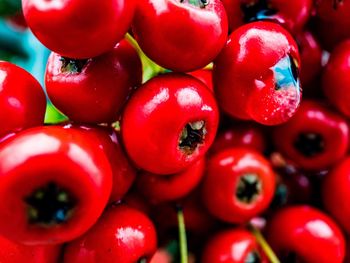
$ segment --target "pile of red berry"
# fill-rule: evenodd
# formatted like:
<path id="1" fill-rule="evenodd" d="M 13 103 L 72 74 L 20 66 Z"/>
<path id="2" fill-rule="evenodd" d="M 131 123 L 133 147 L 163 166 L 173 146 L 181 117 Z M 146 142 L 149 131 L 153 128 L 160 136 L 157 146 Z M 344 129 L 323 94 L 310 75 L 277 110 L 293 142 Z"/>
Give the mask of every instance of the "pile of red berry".
<path id="1" fill-rule="evenodd" d="M 177 262 L 232 263 L 341 263 L 350 261 L 350 206 L 346 201 L 350 194 L 350 160 L 348 156 L 350 140 L 350 22 L 350 0 L 30 0 L 22 0 L 22 10 L 28 27 L 41 42 L 52 51 L 47 63 L 45 78 L 45 94 L 40 84 L 28 72 L 9 62 L 0 62 L 0 263 L 131 263 L 140 262 L 163 263 Z M 47 98 L 69 119 L 65 123 L 44 124 Z"/>

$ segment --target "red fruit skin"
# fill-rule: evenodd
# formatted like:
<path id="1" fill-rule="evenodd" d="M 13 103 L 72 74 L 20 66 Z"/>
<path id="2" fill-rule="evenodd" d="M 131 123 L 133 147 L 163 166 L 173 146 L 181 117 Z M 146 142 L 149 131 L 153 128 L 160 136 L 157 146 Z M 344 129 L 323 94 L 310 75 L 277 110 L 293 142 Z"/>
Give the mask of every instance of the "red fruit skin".
<path id="1" fill-rule="evenodd" d="M 316 8 L 316 21 L 314 29 L 322 46 L 326 49 L 331 51 L 332 49 L 342 41 L 350 37 L 350 32 L 346 29 L 350 27 L 350 1 L 328 0 L 318 0 L 315 6 Z"/>
<path id="2" fill-rule="evenodd" d="M 121 205 L 119 206 L 113 206 L 106 211 L 95 225 L 85 234 L 67 245 L 64 252 L 64 263 L 98 263 L 102 262 L 109 263 L 134 263 L 143 258 L 150 259 L 157 248 L 157 237 L 155 227 L 148 217 L 141 212 L 135 209 Z"/>
<path id="3" fill-rule="evenodd" d="M 83 123 L 111 123 L 117 121 L 120 112 L 132 91 L 142 83 L 142 68 L 141 61 L 136 51 L 127 40 L 123 40 L 110 51 L 98 57 L 94 58 L 88 60 L 80 72 L 70 71 L 64 68 L 64 64 L 61 56 L 55 53 L 51 53 L 48 61 L 45 78 L 46 88 L 49 97 L 53 104 L 63 113 L 73 121 Z"/>
<path id="4" fill-rule="evenodd" d="M 126 106 L 123 113 L 121 123 L 121 133 L 124 146 L 131 160 L 139 167 L 147 171 L 157 174 L 172 174 L 184 170 L 205 154 L 211 145 L 215 137 L 218 124 L 218 110 L 217 105 L 212 93 L 202 82 L 190 76 L 176 73 L 169 73 L 163 75 L 157 76 L 141 86 L 132 96 Z M 180 135 L 188 123 L 191 123 L 204 120 L 206 133 L 203 139 L 203 143 L 199 143 L 193 152 L 185 152 L 179 145 Z"/>
<path id="5" fill-rule="evenodd" d="M 162 176 L 145 172 L 141 172 L 137 179 L 137 187 L 140 193 L 141 193 L 147 198 L 149 202 L 154 204 L 163 202 L 176 200 L 184 197 L 192 191 L 200 182 L 204 174 L 205 166 L 205 158 L 201 158 L 185 170 L 179 173 L 175 174 Z"/>
<path id="6" fill-rule="evenodd" d="M 24 262 L 29 263 L 57 263 L 59 258 L 60 252 L 61 247 L 56 245 L 48 246 L 26 246 L 21 244 L 15 243 L 1 236 L 0 237 L 0 248 L 1 246 L 0 255 L 0 262 L 5 263 L 20 263 Z"/>
<path id="7" fill-rule="evenodd" d="M 322 87 L 325 94 L 327 98 L 339 111 L 348 117 L 350 117 L 350 105 L 349 107 L 350 99 L 349 90 L 348 88 L 350 84 L 350 66 L 349 62 L 350 56 L 350 40 L 342 42 L 337 46 L 333 50 L 323 73 L 322 80 Z"/>
<path id="8" fill-rule="evenodd" d="M 220 54 L 215 61 L 213 74 L 214 82 L 214 89 L 219 106 L 227 113 L 233 117 L 241 119 L 252 119 L 264 125 L 276 125 L 285 122 L 294 114 L 298 107 L 301 99 L 301 92 L 297 77 L 297 69 L 300 62 L 297 44 L 289 33 L 279 25 L 271 22 L 254 22 L 240 27 L 230 35 L 226 45 L 222 50 Z M 293 81 L 292 83 L 285 83 L 277 89 L 278 85 L 283 84 L 278 81 L 279 75 L 274 68 L 280 63 L 287 62 L 287 60 L 297 68 L 293 70 L 283 72 L 293 73 Z"/>
<path id="9" fill-rule="evenodd" d="M 250 253 L 256 253 L 260 256 L 260 248 L 255 237 L 248 231 L 244 229 L 238 228 L 231 228 L 215 234 L 206 244 L 202 254 L 202 263 L 239 263 L 246 262 L 247 258 Z M 269 262 L 263 258 L 260 262 L 265 263 Z"/>
<path id="10" fill-rule="evenodd" d="M 322 189 L 322 197 L 324 205 L 326 209 L 337 221 L 344 230 L 349 234 L 350 232 L 350 222 L 349 224 L 350 209 L 346 201 L 350 190 L 350 158 L 348 157 L 343 160 L 334 166 L 328 175 L 324 179 Z"/>
<path id="11" fill-rule="evenodd" d="M 346 120 L 340 115 L 330 110 L 326 106 L 319 102 L 310 100 L 304 100 L 299 110 L 291 120 L 285 124 L 275 128 L 273 137 L 274 143 L 278 150 L 292 160 L 303 169 L 318 171 L 329 168 L 338 161 L 345 156 L 348 148 L 349 140 L 349 127 Z M 321 136 L 323 143 L 323 149 L 318 152 L 312 154 L 308 154 L 299 149 L 295 145 L 300 135 L 311 133 L 317 134 Z M 311 143 L 307 141 L 303 145 L 307 146 Z"/>
<path id="12" fill-rule="evenodd" d="M 309 206 L 297 206 L 287 207 L 276 212 L 268 222 L 267 229 L 267 240 L 273 249 L 284 263 L 283 256 L 291 252 L 296 254 L 297 259 L 301 262 L 316 263 L 327 263 L 331 262 L 338 263 L 342 263 L 345 256 L 345 241 L 342 232 L 332 219 L 322 212 Z"/>
<path id="13" fill-rule="evenodd" d="M 219 133 L 215 139 L 213 144 L 210 149 L 210 153 L 213 154 L 229 148 L 236 147 L 248 147 L 253 149 L 261 153 L 263 153 L 267 146 L 266 140 L 262 130 L 257 127 L 253 125 L 248 124 L 246 125 L 234 126 L 226 129 Z"/>
<path id="14" fill-rule="evenodd" d="M 117 202 L 121 200 L 128 191 L 134 182 L 136 177 L 136 169 L 132 165 L 130 161 L 128 160 L 116 133 L 113 129 L 101 127 L 102 126 L 78 126 L 66 125 L 65 128 L 68 129 L 73 129 L 92 137 L 91 140 L 98 144 L 98 147 L 106 154 L 108 159 L 111 166 L 113 178 L 113 184 L 109 202 Z"/>
<path id="15" fill-rule="evenodd" d="M 264 1 L 258 0 L 222 0 L 223 3 L 228 16 L 229 26 L 232 31 L 247 22 L 262 20 L 278 23 L 288 30 L 291 33 L 295 34 L 302 30 L 304 26 L 309 19 L 313 5 L 313 0 L 296 0 L 292 1 L 278 0 L 266 0 L 266 9 L 260 8 L 260 11 L 269 10 L 274 10 L 268 14 L 260 15 L 260 17 L 249 17 L 248 12 L 243 11 L 250 6 L 254 6 Z"/>
<path id="16" fill-rule="evenodd" d="M 41 86 L 36 79 L 23 69 L 13 64 L 4 61 L 0 61 L 0 138 L 8 134 L 32 127 L 43 125 L 46 107 L 46 98 Z"/>
<path id="17" fill-rule="evenodd" d="M 22 0 L 22 7 L 23 13 L 29 27 L 34 34 L 46 47 L 62 56 L 75 59 L 92 58 L 110 50 L 122 39 L 129 28 L 133 17 L 136 1 L 132 0 L 100 0 L 97 6 L 95 0 L 57 0 L 53 1 L 31 0 Z"/>
<path id="18" fill-rule="evenodd" d="M 51 126 L 49 127 L 38 127 L 23 131 L 5 141 L 0 148 L 0 197 L 3 201 L 0 205 L 0 233 L 5 237 L 18 242 L 29 245 L 52 244 L 67 242 L 79 236 L 89 229 L 97 220 L 107 203 L 112 187 L 112 175 L 110 165 L 104 153 L 87 137 L 81 133 L 72 130 L 68 131 L 61 127 Z M 28 212 L 28 205 L 25 200 L 34 193 L 34 191 L 52 182 L 64 189 L 76 200 L 72 215 L 61 224 L 57 223 L 50 225 L 31 222 Z"/>
<path id="19" fill-rule="evenodd" d="M 203 180 L 202 198 L 204 204 L 212 215 L 226 222 L 238 224 L 243 223 L 258 215 L 266 209 L 272 200 L 275 189 L 275 175 L 268 161 L 260 154 L 248 148 L 229 148 L 209 157 L 206 174 Z M 261 192 L 249 203 L 245 203 L 239 200 L 236 194 L 240 177 L 247 174 L 255 174 L 261 182 Z"/>
<path id="20" fill-rule="evenodd" d="M 222 4 L 223 3 L 225 10 L 227 14 L 228 23 L 230 32 L 234 31 L 236 29 L 242 25 L 244 24 L 244 14 L 241 9 L 241 2 L 244 2 L 240 0 L 221 0 Z"/>
<path id="21" fill-rule="evenodd" d="M 137 41 L 145 54 L 158 64 L 170 70 L 181 72 L 187 72 L 202 68 L 211 62 L 218 54 L 224 45 L 227 38 L 228 26 L 226 14 L 223 6 L 220 0 L 213 0 L 208 2 L 208 5 L 202 8 L 186 1 L 182 2 L 175 0 L 147 0 L 138 2 L 132 28 Z"/>
<path id="22" fill-rule="evenodd" d="M 212 70 L 208 69 L 201 69 L 187 73 L 190 75 L 194 77 L 195 77 L 200 80 L 212 91 L 214 91 L 213 85 L 213 81 Z"/>
<path id="23" fill-rule="evenodd" d="M 319 44 L 318 41 L 313 34 L 309 31 L 304 31 L 297 35 L 296 39 L 298 43 L 299 47 L 301 63 L 300 81 L 303 88 L 313 84 L 313 82 L 317 81 L 316 78 L 320 75 L 322 68 L 321 61 L 322 63 L 322 49 Z M 317 91 L 319 93 L 319 86 Z"/>

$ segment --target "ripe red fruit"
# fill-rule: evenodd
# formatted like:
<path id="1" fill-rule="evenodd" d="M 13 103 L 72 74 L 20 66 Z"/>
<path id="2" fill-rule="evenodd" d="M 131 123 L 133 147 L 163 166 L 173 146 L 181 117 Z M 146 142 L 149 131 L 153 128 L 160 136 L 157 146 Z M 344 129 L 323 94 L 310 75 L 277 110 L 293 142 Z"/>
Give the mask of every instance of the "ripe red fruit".
<path id="1" fill-rule="evenodd" d="M 46 105 L 46 100 L 45 95 L 40 85 L 36 79 L 23 69 L 15 65 L 8 62 L 0 61 L 0 138 L 10 133 L 17 132 L 21 130 L 35 126 L 39 126 L 43 124 L 44 120 Z"/>
<path id="2" fill-rule="evenodd" d="M 63 127 L 70 130 L 77 130 L 81 133 L 84 133 L 84 136 L 90 136 L 92 141 L 98 144 L 98 147 L 103 150 L 107 157 L 111 166 L 112 171 L 113 181 L 112 191 L 108 202 L 117 202 L 121 200 L 128 191 L 132 185 L 136 177 L 136 170 L 127 158 L 123 148 L 119 141 L 118 137 L 114 129 L 98 126 L 75 126 L 70 124 Z"/>
<path id="3" fill-rule="evenodd" d="M 302 29 L 309 19 L 313 5 L 313 0 L 296 0 L 292 1 L 278 0 L 222 0 L 225 6 L 227 12 L 230 29 L 233 30 L 244 23 L 262 20 L 278 23 L 292 33 L 298 33 Z"/>
<path id="4" fill-rule="evenodd" d="M 345 256 L 345 241 L 342 232 L 333 220 L 325 214 L 318 210 L 309 206 L 296 206 L 292 207 L 287 207 L 277 212 L 273 216 L 268 222 L 267 229 L 267 239 L 272 248 L 278 255 L 282 262 L 297 262 L 320 263 L 342 263 Z"/>
<path id="5" fill-rule="evenodd" d="M 5 263 L 24 263 L 22 262 L 31 263 L 57 263 L 58 261 L 61 247 L 59 245 L 35 246 L 27 246 L 17 243 L 15 243 L 1 236 L 0 237 L 0 262 Z"/>
<path id="6" fill-rule="evenodd" d="M 261 213 L 267 208 L 273 197 L 275 189 L 275 175 L 268 161 L 260 154 L 248 148 L 230 148 L 217 153 L 209 158 L 207 167 L 207 171 L 203 181 L 203 202 L 211 213 L 214 216 L 224 221 L 232 223 L 244 223 Z"/>
<path id="7" fill-rule="evenodd" d="M 124 145 L 127 152 L 132 161 L 139 167 L 147 171 L 158 174 L 172 174 L 182 171 L 205 154 L 214 140 L 218 123 L 218 109 L 212 93 L 202 82 L 190 76 L 184 74 L 170 73 L 155 77 L 140 87 L 133 95 L 127 104 L 123 113 L 121 123 L 121 132 Z"/>
<path id="8" fill-rule="evenodd" d="M 350 80 L 350 66 L 349 62 L 350 56 L 350 39 L 339 44 L 332 52 L 329 60 L 323 73 L 322 80 L 322 87 L 325 94 L 328 100 L 341 112 L 348 117 L 350 117 L 350 94 L 349 90 Z"/>
<path id="9" fill-rule="evenodd" d="M 87 123 L 109 123 L 117 121 L 121 110 L 134 88 L 141 85 L 142 77 L 142 67 L 140 59 L 135 49 L 125 40 L 123 40 L 110 51 L 98 57 L 85 60 L 75 60 L 62 57 L 55 53 L 51 54 L 48 61 L 45 79 L 47 93 L 53 104 L 63 113 L 73 121 Z"/>
<path id="10" fill-rule="evenodd" d="M 192 191 L 200 182 L 204 174 L 205 166 L 205 159 L 201 158 L 182 172 L 175 174 L 162 176 L 146 172 L 142 172 L 138 175 L 137 182 L 137 187 L 140 193 L 141 193 L 147 198 L 149 202 L 153 203 L 157 203 L 176 200 L 184 197 Z"/>
<path id="11" fill-rule="evenodd" d="M 61 127 L 50 126 L 33 128 L 20 133 L 1 144 L 0 153 L 0 197 L 2 201 L 0 205 L 0 233 L 5 237 L 24 244 L 51 244 L 67 242 L 79 236 L 89 229 L 97 220 L 107 203 L 112 187 L 112 175 L 110 165 L 105 155 L 90 138 L 76 131 L 65 129 Z"/>
<path id="12" fill-rule="evenodd" d="M 158 64 L 173 71 L 186 72 L 202 68 L 211 62 L 218 54 L 224 45 L 227 38 L 228 27 L 226 14 L 223 5 L 220 0 L 204 0 L 200 1 L 178 0 L 145 0 L 140 1 L 136 9 L 135 17 L 133 23 L 133 32 L 140 46 L 147 56 L 153 60 Z"/>
<path id="13" fill-rule="evenodd" d="M 268 263 L 267 259 L 262 256 L 261 248 L 259 246 L 255 237 L 248 231 L 244 229 L 236 228 L 238 229 L 231 229 L 225 230 L 214 235 L 205 246 L 203 250 L 202 257 L 202 263 L 221 263 L 225 262 L 230 263 L 255 262 Z"/>
<path id="14" fill-rule="evenodd" d="M 312 88 L 308 86 L 317 85 L 317 90 L 315 86 L 315 92 L 319 93 L 319 84 L 317 81 L 322 69 L 322 49 L 318 41 L 313 34 L 309 31 L 304 31 L 297 35 L 296 39 L 298 43 L 300 53 L 301 65 L 302 65 L 300 75 L 300 79 L 305 95 L 305 87 Z"/>
<path id="15" fill-rule="evenodd" d="M 29 27 L 38 39 L 49 49 L 65 57 L 77 59 L 85 59 L 94 57 L 110 50 L 122 39 L 129 28 L 133 17 L 136 1 L 134 0 L 100 0 L 97 5 L 95 0 L 57 0 L 53 1 L 31 0 L 22 0 L 22 9 L 27 23 Z"/>
<path id="16" fill-rule="evenodd" d="M 349 30 L 347 30 L 350 26 L 350 1 L 336 0 L 318 0 L 316 6 L 316 16 L 314 29 L 323 47 L 329 50 L 331 50 L 339 43 L 344 40 L 349 38 L 350 34 Z"/>
<path id="17" fill-rule="evenodd" d="M 96 224 L 85 234 L 67 245 L 64 252 L 64 263 L 116 263 L 127 263 L 142 262 L 141 259 L 150 259 L 157 248 L 157 237 L 155 227 L 148 217 L 139 211 L 135 209 L 125 206 L 113 206 L 104 213 Z"/>
<path id="18" fill-rule="evenodd" d="M 220 107 L 231 116 L 242 119 L 252 119 L 260 123 L 267 125 L 276 125 L 285 122 L 292 117 L 299 105 L 301 98 L 301 93 L 298 73 L 300 62 L 297 44 L 289 33 L 279 25 L 271 22 L 255 22 L 240 27 L 231 34 L 227 43 L 216 60 L 214 66 L 214 90 Z"/>
<path id="19" fill-rule="evenodd" d="M 232 127 L 227 128 L 223 130 L 217 135 L 211 148 L 210 149 L 210 153 L 215 153 L 229 148 L 236 147 L 248 147 L 254 149 L 262 154 L 266 150 L 267 146 L 266 138 L 264 136 L 263 131 L 259 127 L 252 124 L 243 124 L 241 125 L 232 125 Z"/>
<path id="20" fill-rule="evenodd" d="M 345 156 L 348 148 L 349 140 L 349 127 L 346 120 L 340 115 L 332 111 L 320 102 L 304 100 L 300 108 L 293 118 L 285 124 L 276 128 L 274 131 L 273 139 L 277 149 L 287 156 L 303 169 L 320 171 L 328 168 Z"/>
<path id="21" fill-rule="evenodd" d="M 350 158 L 348 157 L 339 163 L 334 166 L 330 172 L 325 178 L 323 182 L 323 187 L 322 196 L 323 202 L 326 208 L 329 212 L 350 235 L 350 224 L 349 220 L 350 214 L 350 208 L 347 201 L 350 190 Z"/>

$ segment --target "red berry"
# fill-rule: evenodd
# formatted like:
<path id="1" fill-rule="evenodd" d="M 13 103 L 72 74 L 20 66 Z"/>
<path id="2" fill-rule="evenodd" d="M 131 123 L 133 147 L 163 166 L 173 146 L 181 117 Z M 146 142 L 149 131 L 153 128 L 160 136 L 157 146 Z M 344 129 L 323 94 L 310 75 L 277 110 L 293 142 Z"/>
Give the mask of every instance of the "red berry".
<path id="1" fill-rule="evenodd" d="M 157 203 L 179 199 L 184 197 L 192 191 L 200 182 L 203 176 L 205 167 L 205 159 L 201 158 L 185 170 L 179 173 L 175 174 L 162 176 L 146 172 L 142 172 L 138 177 L 137 182 L 137 187 L 140 193 L 141 193 L 152 203 Z"/>
<path id="2" fill-rule="evenodd" d="M 113 206 L 104 213 L 99 220 L 86 234 L 75 240 L 67 245 L 64 252 L 64 263 L 116 263 L 130 263 L 139 262 L 143 259 L 150 259 L 157 248 L 157 238 L 155 228 L 153 224 L 147 216 L 135 209 L 124 206 Z"/>
<path id="3" fill-rule="evenodd" d="M 10 133 L 16 132 L 21 130 L 35 126 L 39 126 L 43 124 L 44 120 L 46 105 L 46 100 L 45 95 L 38 81 L 27 72 L 21 68 L 8 62 L 0 61 L 0 138 Z"/>
<path id="4" fill-rule="evenodd" d="M 75 60 L 62 57 L 56 53 L 52 53 L 48 60 L 45 83 L 48 95 L 55 106 L 63 113 L 73 121 L 87 123 L 109 123 L 117 121 L 121 109 L 134 88 L 141 85 L 142 77 L 142 67 L 140 59 L 136 51 L 126 40 L 123 40 L 110 51 L 98 57 L 85 60 Z"/>
<path id="5" fill-rule="evenodd" d="M 157 76 L 146 83 L 135 92 L 127 104 L 122 117 L 121 126 L 121 132 L 124 145 L 129 156 L 135 163 L 139 167 L 147 171 L 158 174 L 170 174 L 182 171 L 205 154 L 214 140 L 218 123 L 218 111 L 216 103 L 212 93 L 202 82 L 190 76 L 173 73 Z"/>
<path id="6" fill-rule="evenodd" d="M 261 249 L 258 244 L 256 238 L 248 231 L 244 229 L 236 228 L 238 229 L 231 229 L 225 230 L 214 235 L 205 246 L 203 250 L 202 257 L 202 263 L 233 263 L 252 262 L 256 262 L 267 263 L 268 261 L 261 256 Z"/>
<path id="7" fill-rule="evenodd" d="M 340 115 L 332 111 L 318 101 L 309 101 L 305 100 L 298 111 L 292 119 L 282 126 L 276 127 L 273 138 L 277 149 L 279 150 L 302 168 L 317 171 L 328 168 L 345 156 L 348 148 L 349 140 L 349 127 L 346 120 Z"/>
<path id="8" fill-rule="evenodd" d="M 343 42 L 336 47 L 331 54 L 330 58 L 323 73 L 322 80 L 322 87 L 325 94 L 328 100 L 341 112 L 348 117 L 350 117 L 350 97 L 349 93 L 350 77 L 350 66 L 349 62 L 350 56 L 350 40 L 348 40 Z"/>
<path id="9" fill-rule="evenodd" d="M 323 202 L 326 208 L 330 213 L 345 230 L 350 234 L 350 223 L 349 219 L 350 215 L 350 208 L 348 204 L 348 198 L 350 190 L 350 158 L 348 157 L 339 163 L 334 166 L 330 172 L 325 178 L 323 183 L 322 196 Z"/>
<path id="10" fill-rule="evenodd" d="M 110 165 L 105 155 L 90 138 L 79 132 L 59 127 L 51 126 L 34 128 L 24 131 L 9 139 L 2 144 L 0 150 L 0 197 L 2 201 L 0 205 L 0 233 L 5 237 L 21 243 L 33 245 L 38 244 L 54 244 L 69 241 L 79 236 L 89 229 L 97 220 L 107 203 L 112 187 L 112 175 Z"/>
<path id="11" fill-rule="evenodd" d="M 208 161 L 207 170 L 203 183 L 203 201 L 211 214 L 220 219 L 232 223 L 244 223 L 261 213 L 267 208 L 273 197 L 275 189 L 275 175 L 268 161 L 260 154 L 248 148 L 231 148 L 222 151 L 210 157 Z"/>
<path id="12" fill-rule="evenodd" d="M 114 47 L 116 43 L 120 41 L 130 26 L 133 17 L 136 1 L 132 0 L 100 0 L 97 5 L 95 0 L 72 0 L 68 1 L 58 0 L 53 1 L 31 0 L 22 0 L 22 7 L 25 18 L 29 27 L 38 39 L 49 49 L 65 57 L 79 59 L 85 59 L 94 57 L 108 51 Z"/>
<path id="13" fill-rule="evenodd" d="M 275 125 L 285 122 L 292 117 L 299 105 L 301 98 L 301 94 L 298 77 L 298 70 L 300 62 L 297 45 L 292 37 L 287 31 L 277 24 L 268 22 L 255 22 L 240 27 L 231 34 L 227 43 L 216 60 L 214 67 L 214 87 L 216 96 L 220 107 L 231 116 L 242 119 L 252 119 L 260 123 L 267 125 Z"/>
<path id="14" fill-rule="evenodd" d="M 342 232 L 332 219 L 317 209 L 307 206 L 295 206 L 285 208 L 279 211 L 268 221 L 267 232 L 267 239 L 272 248 L 278 255 L 282 262 L 297 262 L 320 263 L 342 263 L 345 256 L 345 241 Z"/>
<path id="15" fill-rule="evenodd" d="M 180 0 L 145 0 L 139 2 L 133 23 L 133 32 L 140 46 L 147 56 L 161 66 L 175 71 L 186 72 L 195 70 L 203 67 L 210 63 L 218 54 L 224 45 L 227 38 L 228 27 L 226 14 L 223 5 L 220 0 L 204 0 L 198 1 Z"/>

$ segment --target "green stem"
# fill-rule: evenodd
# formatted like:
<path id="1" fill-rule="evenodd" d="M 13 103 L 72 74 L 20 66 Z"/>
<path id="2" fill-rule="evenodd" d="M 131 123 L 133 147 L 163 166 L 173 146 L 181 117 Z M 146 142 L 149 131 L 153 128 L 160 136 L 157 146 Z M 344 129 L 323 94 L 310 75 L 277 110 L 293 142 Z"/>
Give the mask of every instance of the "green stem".
<path id="1" fill-rule="evenodd" d="M 144 52 L 143 52 L 135 39 L 128 33 L 126 35 L 126 39 L 128 40 L 130 44 L 134 46 L 138 53 L 142 62 L 143 72 L 143 83 L 144 83 L 155 76 L 156 76 L 167 71 L 166 69 L 160 66 L 147 57 Z"/>
<path id="2" fill-rule="evenodd" d="M 188 255 L 187 240 L 185 224 L 184 216 L 182 208 L 178 208 L 177 216 L 178 220 L 179 239 L 180 251 L 180 262 L 183 263 L 188 263 Z"/>
<path id="3" fill-rule="evenodd" d="M 259 229 L 258 229 L 252 225 L 250 225 L 250 228 L 252 233 L 255 237 L 257 241 L 261 247 L 271 263 L 280 263 L 280 262 L 276 255 L 261 233 Z"/>

